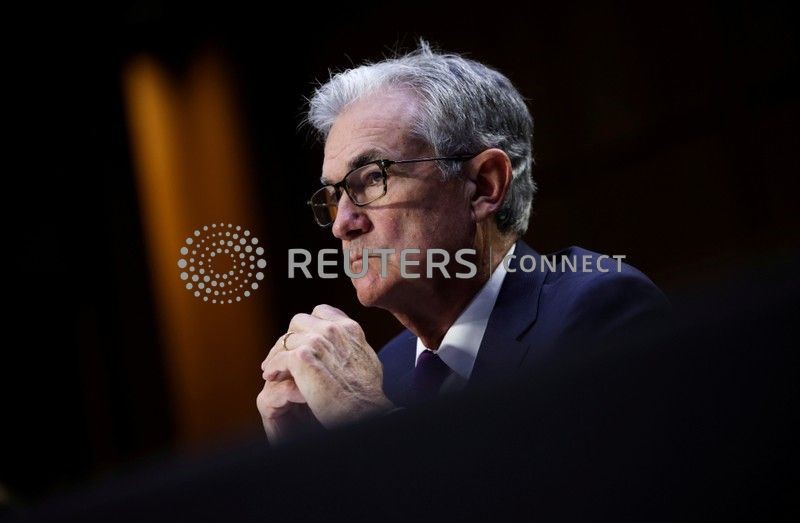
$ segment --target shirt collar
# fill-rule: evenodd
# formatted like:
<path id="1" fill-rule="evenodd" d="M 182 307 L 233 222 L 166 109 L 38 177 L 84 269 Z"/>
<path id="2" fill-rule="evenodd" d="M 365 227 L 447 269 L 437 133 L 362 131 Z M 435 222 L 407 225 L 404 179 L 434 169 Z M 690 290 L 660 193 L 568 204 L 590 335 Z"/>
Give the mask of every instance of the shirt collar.
<path id="1" fill-rule="evenodd" d="M 447 331 L 438 350 L 434 351 L 455 373 L 465 379 L 469 379 L 492 311 L 507 272 L 505 266 L 501 261 L 488 280 Z M 421 353 L 427 349 L 419 338 L 417 338 L 415 366 Z M 516 244 L 512 244 L 505 257 L 513 254 Z"/>

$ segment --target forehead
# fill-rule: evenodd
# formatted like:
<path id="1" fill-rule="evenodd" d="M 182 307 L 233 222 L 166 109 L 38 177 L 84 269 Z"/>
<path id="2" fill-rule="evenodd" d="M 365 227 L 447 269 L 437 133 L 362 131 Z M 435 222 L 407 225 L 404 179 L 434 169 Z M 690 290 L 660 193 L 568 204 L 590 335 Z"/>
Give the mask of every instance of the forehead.
<path id="1" fill-rule="evenodd" d="M 407 153 L 418 144 L 411 138 L 409 131 L 416 105 L 416 101 L 412 94 L 405 91 L 394 90 L 371 95 L 356 102 L 347 108 L 335 119 L 325 144 L 323 168 L 323 178 L 329 181 L 338 181 L 351 169 L 357 166 L 357 160 L 363 161 L 368 156 L 395 159 Z"/>

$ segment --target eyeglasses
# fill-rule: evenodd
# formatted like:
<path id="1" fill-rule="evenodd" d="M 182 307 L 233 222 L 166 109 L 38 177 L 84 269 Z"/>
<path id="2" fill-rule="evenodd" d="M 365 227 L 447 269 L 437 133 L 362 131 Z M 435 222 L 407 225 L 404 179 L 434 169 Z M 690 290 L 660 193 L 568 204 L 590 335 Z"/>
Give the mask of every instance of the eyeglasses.
<path id="1" fill-rule="evenodd" d="M 338 210 L 338 202 L 344 189 L 353 204 L 362 207 L 375 201 L 387 194 L 387 170 L 390 165 L 405 164 L 432 161 L 465 161 L 475 157 L 479 153 L 475 154 L 402 160 L 395 161 L 386 159 L 375 160 L 348 172 L 342 180 L 334 184 L 325 185 L 313 194 L 307 204 L 311 206 L 315 220 L 320 226 L 325 227 L 330 225 L 335 221 Z"/>

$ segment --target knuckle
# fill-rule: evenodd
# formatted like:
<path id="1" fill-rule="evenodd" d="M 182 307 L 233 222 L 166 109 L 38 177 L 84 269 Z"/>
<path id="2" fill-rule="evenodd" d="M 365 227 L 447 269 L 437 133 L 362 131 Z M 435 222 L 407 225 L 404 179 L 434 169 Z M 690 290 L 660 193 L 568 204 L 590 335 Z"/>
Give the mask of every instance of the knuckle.
<path id="1" fill-rule="evenodd" d="M 293 327 L 296 328 L 298 324 L 302 322 L 307 319 L 309 315 L 305 313 L 298 313 L 293 316 L 289 324 L 289 330 L 292 330 Z"/>
<path id="2" fill-rule="evenodd" d="M 258 409 L 262 414 L 266 412 L 280 408 L 288 402 L 288 390 L 277 385 L 271 385 L 265 388 L 265 389 L 257 400 Z"/>
<path id="3" fill-rule="evenodd" d="M 347 320 L 342 320 L 341 324 L 343 329 L 347 332 L 351 334 L 357 334 L 361 332 L 361 328 L 359 324 L 354 320 L 348 318 Z"/>
<path id="4" fill-rule="evenodd" d="M 324 347 L 325 343 L 325 337 L 319 333 L 311 332 L 306 335 L 307 337 L 307 341 L 308 345 L 316 348 L 320 348 Z"/>
<path id="5" fill-rule="evenodd" d="M 338 336 L 340 332 L 340 328 L 341 328 L 338 324 L 334 323 L 328 323 L 324 328 L 324 332 L 326 337 L 332 337 L 334 338 Z"/>
<path id="6" fill-rule="evenodd" d="M 312 314 L 316 314 L 322 312 L 324 312 L 330 309 L 330 306 L 326 304 L 319 304 L 313 308 Z"/>
<path id="7" fill-rule="evenodd" d="M 300 347 L 293 352 L 300 361 L 306 364 L 311 364 L 316 363 L 317 359 L 318 359 L 317 352 L 314 348 L 308 345 L 303 345 L 305 346 Z"/>

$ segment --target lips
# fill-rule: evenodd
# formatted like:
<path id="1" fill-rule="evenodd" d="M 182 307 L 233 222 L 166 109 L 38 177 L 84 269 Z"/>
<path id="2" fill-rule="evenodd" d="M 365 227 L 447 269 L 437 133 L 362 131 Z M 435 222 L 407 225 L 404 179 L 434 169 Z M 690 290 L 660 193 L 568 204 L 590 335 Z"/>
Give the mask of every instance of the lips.
<path id="1" fill-rule="evenodd" d="M 376 248 L 366 247 L 359 247 L 355 248 L 351 247 L 347 249 L 349 252 L 349 263 L 352 265 L 355 261 L 359 261 L 363 259 L 364 251 L 367 251 L 367 258 L 380 258 L 380 254 L 375 252 Z"/>
<path id="2" fill-rule="evenodd" d="M 350 252 L 349 261 L 351 265 L 356 261 L 359 261 L 363 259 L 363 250 L 359 249 L 361 250 L 356 251 L 352 251 Z M 368 256 L 366 257 L 373 257 L 371 256 L 368 251 Z"/>

